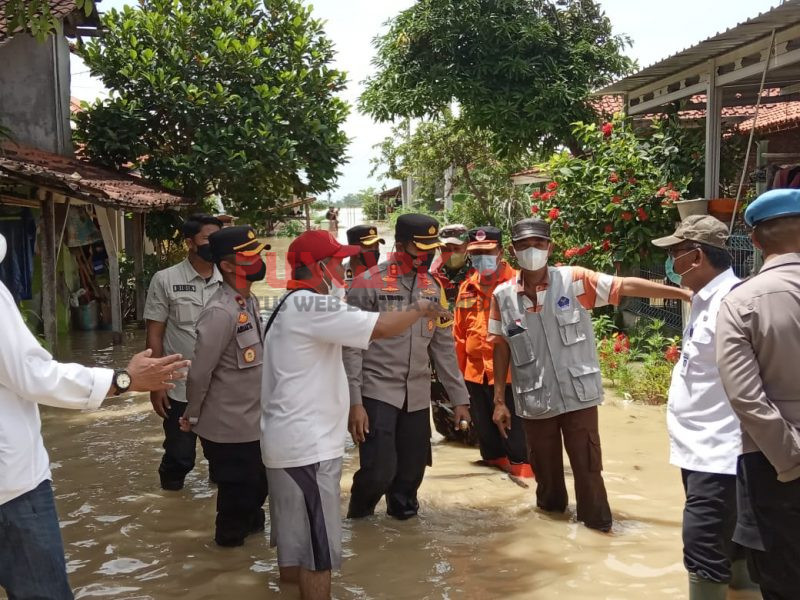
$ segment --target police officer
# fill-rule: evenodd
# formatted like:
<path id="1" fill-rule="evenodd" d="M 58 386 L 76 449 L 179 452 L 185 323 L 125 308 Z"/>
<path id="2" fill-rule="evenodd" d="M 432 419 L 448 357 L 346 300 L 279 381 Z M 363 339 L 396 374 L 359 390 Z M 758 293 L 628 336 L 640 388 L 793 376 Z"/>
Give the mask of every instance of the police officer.
<path id="1" fill-rule="evenodd" d="M 151 281 L 144 312 L 147 330 L 147 345 L 156 357 L 179 353 L 192 360 L 196 341 L 195 326 L 201 311 L 218 289 L 222 279 L 212 260 L 208 243 L 209 236 L 222 228 L 222 222 L 213 216 L 195 213 L 182 224 L 181 231 L 188 250 L 188 257 L 176 265 L 155 273 Z M 194 468 L 196 452 L 196 434 L 179 430 L 179 421 L 186 407 L 186 382 L 178 381 L 172 390 L 151 392 L 151 401 L 155 412 L 163 419 L 164 439 L 164 454 L 159 467 L 161 487 L 166 490 L 179 490 L 183 488 L 185 476 Z"/>
<path id="2" fill-rule="evenodd" d="M 787 600 L 800 598 L 800 395 L 798 391 L 798 358 L 800 354 L 800 189 L 776 189 L 763 194 L 749 205 L 745 213 L 745 222 L 752 227 L 753 244 L 764 254 L 764 265 L 760 273 L 733 289 L 723 301 L 717 321 L 717 361 L 724 388 L 742 427 L 742 452 L 737 461 L 737 523 L 733 539 L 746 548 L 750 574 L 760 586 L 764 600 Z"/>
<path id="3" fill-rule="evenodd" d="M 345 273 L 345 281 L 348 287 L 354 278 L 371 268 L 378 265 L 380 256 L 380 245 L 385 244 L 385 240 L 378 235 L 377 228 L 373 225 L 360 224 L 348 229 L 346 233 L 348 245 L 360 246 L 361 250 L 359 254 L 353 256 L 344 263 Z"/>
<path id="4" fill-rule="evenodd" d="M 537 506 L 545 511 L 564 512 L 568 502 L 563 466 L 563 448 L 567 451 L 574 476 L 578 519 L 591 528 L 607 532 L 612 527 L 612 517 L 603 480 L 597 409 L 603 398 L 602 380 L 591 318 L 589 310 L 609 304 L 618 304 L 622 296 L 690 299 L 691 291 L 663 285 L 639 278 L 619 278 L 576 267 L 547 267 L 552 250 L 550 224 L 538 219 L 523 219 L 512 226 L 512 249 L 521 270 L 515 278 L 498 286 L 493 294 L 488 330 L 493 342 L 495 423 L 505 437 L 512 426 L 511 413 L 506 406 L 505 391 L 509 365 L 516 410 L 523 421 L 531 464 L 537 480 Z"/>
<path id="5" fill-rule="evenodd" d="M 360 469 L 354 476 L 348 513 L 348 518 L 361 518 L 372 514 L 381 497 L 386 495 L 388 515 L 405 520 L 418 513 L 417 491 L 423 479 L 426 466 L 431 464 L 430 429 L 430 359 L 434 364 L 454 406 L 454 420 L 469 423 L 468 394 L 456 360 L 451 326 L 427 317 L 402 334 L 386 339 L 374 340 L 366 351 L 344 348 L 344 361 L 349 381 L 351 406 L 349 428 L 355 442 L 359 444 Z M 347 295 L 348 303 L 368 311 L 402 310 L 419 298 L 439 300 L 442 288 L 428 272 L 435 250 L 441 246 L 438 237 L 438 221 L 426 215 L 408 214 L 398 217 L 395 233 L 397 252 L 377 268 L 380 281 L 366 282 L 363 274 L 355 279 Z"/>
<path id="6" fill-rule="evenodd" d="M 251 284 L 264 278 L 267 268 L 259 253 L 270 247 L 258 241 L 252 227 L 238 226 L 224 229 L 211 235 L 209 239 L 214 260 L 222 275 L 223 284 L 200 315 L 197 325 L 197 341 L 194 361 L 188 377 L 187 388 L 188 405 L 180 426 L 185 430 L 191 429 L 200 437 L 203 450 L 218 486 L 215 542 L 222 546 L 237 546 L 243 544 L 246 535 L 263 530 L 265 519 L 262 507 L 267 495 L 267 481 L 260 450 L 260 394 L 262 375 L 263 343 L 258 300 L 251 293 Z"/>

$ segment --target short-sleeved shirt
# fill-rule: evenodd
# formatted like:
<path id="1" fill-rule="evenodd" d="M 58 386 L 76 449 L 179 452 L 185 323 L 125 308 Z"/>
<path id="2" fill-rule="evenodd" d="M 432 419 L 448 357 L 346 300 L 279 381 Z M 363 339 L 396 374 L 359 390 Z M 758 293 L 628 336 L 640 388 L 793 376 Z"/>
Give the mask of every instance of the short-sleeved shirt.
<path id="1" fill-rule="evenodd" d="M 287 298 L 266 335 L 262 387 L 261 446 L 264 464 L 268 468 L 288 468 L 308 465 L 341 457 L 344 453 L 350 403 L 347 379 L 342 360 L 342 346 L 367 350 L 379 313 L 360 310 L 332 296 L 318 294 L 310 290 L 299 290 Z"/>
<path id="2" fill-rule="evenodd" d="M 589 310 L 609 305 L 618 305 L 620 301 L 622 282 L 622 278 L 600 273 L 577 266 L 563 267 L 568 268 L 572 271 L 573 290 L 576 298 L 584 309 Z M 516 276 L 516 289 L 518 294 L 524 294 L 522 301 L 524 306 L 528 312 L 541 312 L 546 300 L 550 281 L 545 280 L 536 286 L 534 290 L 525 289 L 520 270 Z M 490 312 L 488 331 L 490 335 L 490 340 L 502 333 L 500 309 L 493 296 Z M 536 298 L 535 303 L 530 297 Z"/>
<path id="3" fill-rule="evenodd" d="M 196 323 L 202 310 L 218 289 L 222 280 L 215 266 L 211 278 L 207 281 L 195 271 L 187 258 L 180 263 L 156 273 L 151 280 L 144 312 L 144 319 L 166 324 L 163 342 L 165 355 L 179 353 L 186 359 L 193 360 L 196 340 Z M 177 381 L 174 388 L 169 391 L 169 397 L 175 401 L 186 402 L 186 387 L 184 381 Z"/>

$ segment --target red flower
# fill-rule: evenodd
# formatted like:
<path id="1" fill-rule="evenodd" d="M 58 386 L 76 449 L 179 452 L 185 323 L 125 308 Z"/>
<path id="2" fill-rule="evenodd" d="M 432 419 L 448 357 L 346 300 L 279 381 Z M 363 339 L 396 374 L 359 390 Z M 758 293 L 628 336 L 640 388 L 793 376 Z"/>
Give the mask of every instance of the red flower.
<path id="1" fill-rule="evenodd" d="M 605 251 L 609 251 L 611 248 L 611 244 L 609 240 L 604 240 L 603 242 L 602 249 Z"/>
<path id="2" fill-rule="evenodd" d="M 593 247 L 592 243 L 588 243 L 583 246 L 577 250 L 577 255 L 582 256 L 589 252 Z"/>
<path id="3" fill-rule="evenodd" d="M 621 218 L 625 221 L 629 221 L 633 219 L 633 215 L 630 211 L 626 211 L 622 213 Z"/>
<path id="4" fill-rule="evenodd" d="M 623 333 L 614 334 L 615 342 L 613 348 L 615 353 L 627 353 L 630 349 L 630 341 L 628 337 Z"/>
<path id="5" fill-rule="evenodd" d="M 680 357 L 680 352 L 676 345 L 671 345 L 665 352 L 665 359 L 672 363 L 677 363 Z"/>
<path id="6" fill-rule="evenodd" d="M 667 189 L 666 187 L 662 187 L 655 193 L 656 197 L 664 197 L 667 191 Z"/>
<path id="7" fill-rule="evenodd" d="M 560 215 L 560 211 L 556 206 L 549 211 L 548 216 L 551 220 L 557 220 Z"/>
<path id="8" fill-rule="evenodd" d="M 612 173 L 609 177 L 609 181 L 612 183 L 618 183 L 619 181 L 619 177 L 617 173 Z"/>
<path id="9" fill-rule="evenodd" d="M 606 224 L 604 228 L 604 232 L 608 234 L 612 233 L 613 231 L 613 225 L 609 224 Z"/>
<path id="10" fill-rule="evenodd" d="M 614 204 L 619 204 L 622 202 L 622 198 L 620 196 L 616 196 L 616 195 L 612 197 L 611 202 Z"/>
<path id="11" fill-rule="evenodd" d="M 637 180 L 637 179 L 632 177 L 628 179 L 628 183 L 631 185 L 636 185 L 638 181 Z"/>
<path id="12" fill-rule="evenodd" d="M 566 250 L 564 254 L 565 258 L 569 259 L 574 258 L 578 253 L 579 255 L 579 248 L 574 247 Z"/>
<path id="13" fill-rule="evenodd" d="M 559 187 L 558 186 L 557 182 L 553 181 L 553 182 L 548 183 L 546 187 L 548 191 L 552 191 L 551 192 L 557 189 Z"/>
<path id="14" fill-rule="evenodd" d="M 640 221 L 647 221 L 648 219 L 648 215 L 644 208 L 640 206 L 637 210 L 638 217 Z"/>
<path id="15" fill-rule="evenodd" d="M 534 215 L 539 213 L 541 209 L 540 208 L 538 205 L 533 205 L 531 208 L 531 213 L 534 214 Z"/>
<path id="16" fill-rule="evenodd" d="M 542 192 L 537 190 L 532 193 L 531 196 L 532 199 L 537 199 L 541 198 L 542 194 Z"/>
<path id="17" fill-rule="evenodd" d="M 672 201 L 676 201 L 680 199 L 680 194 L 678 191 L 672 190 L 667 193 L 667 197 Z"/>
<path id="18" fill-rule="evenodd" d="M 613 132 L 613 124 L 611 123 L 604 123 L 602 126 L 602 132 L 605 138 L 610 138 Z"/>

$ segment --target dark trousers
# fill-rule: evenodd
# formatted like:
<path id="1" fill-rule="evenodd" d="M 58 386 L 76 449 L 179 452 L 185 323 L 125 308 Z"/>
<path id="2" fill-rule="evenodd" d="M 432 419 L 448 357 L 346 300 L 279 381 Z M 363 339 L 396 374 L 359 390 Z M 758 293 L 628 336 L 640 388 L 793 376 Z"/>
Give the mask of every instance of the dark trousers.
<path id="1" fill-rule="evenodd" d="M 0 587 L 7 592 L 9 600 L 45 599 L 50 600 L 72 600 L 73 596 L 67 577 L 63 545 L 50 481 L 46 480 L 35 489 L 0 506 Z"/>
<path id="2" fill-rule="evenodd" d="M 470 411 L 478 434 L 481 457 L 485 460 L 490 460 L 506 457 L 513 463 L 527 463 L 527 450 L 522 420 L 516 414 L 511 386 L 506 387 L 505 403 L 512 416 L 511 423 L 511 430 L 507 432 L 509 438 L 503 439 L 497 427 L 493 422 L 494 404 L 494 389 L 493 385 L 466 382 L 470 397 Z"/>
<path id="3" fill-rule="evenodd" d="M 184 432 L 180 430 L 179 419 L 184 414 L 187 404 L 169 398 L 170 407 L 167 412 L 167 418 L 163 420 L 163 426 L 165 437 L 163 445 L 164 453 L 159 469 L 161 484 L 164 489 L 176 490 L 182 488 L 186 475 L 194 468 L 196 456 L 196 434 L 192 432 Z"/>
<path id="4" fill-rule="evenodd" d="M 218 485 L 215 541 L 221 545 L 239 545 L 247 535 L 263 529 L 265 521 L 263 506 L 268 494 L 266 471 L 262 461 L 260 442 L 234 443 L 219 443 L 201 438 L 203 451 L 215 476 Z"/>
<path id="5" fill-rule="evenodd" d="M 763 600 L 797 600 L 800 596 L 800 479 L 785 483 L 778 481 L 775 469 L 761 452 L 740 455 L 737 466 L 737 489 L 738 517 L 734 540 L 745 547 L 750 577 L 760 586 Z"/>
<path id="6" fill-rule="evenodd" d="M 612 524 L 612 518 L 602 475 L 602 458 L 598 427 L 598 411 L 596 406 L 571 412 L 547 419 L 523 419 L 531 465 L 536 475 L 537 487 L 537 506 L 545 511 L 564 512 L 569 501 L 564 476 L 562 441 L 568 455 L 574 478 L 578 520 L 584 522 L 588 527 L 605 531 L 609 530 Z"/>
<path id="7" fill-rule="evenodd" d="M 429 409 L 412 412 L 408 412 L 406 407 L 399 409 L 376 399 L 363 398 L 363 404 L 369 419 L 369 433 L 359 447 L 360 468 L 354 475 L 347 518 L 360 518 L 372 515 L 379 500 L 385 495 L 388 515 L 400 519 L 406 519 L 415 516 L 418 511 L 417 491 L 422 482 L 426 467 L 431 464 L 430 429 Z"/>
<path id="8" fill-rule="evenodd" d="M 686 499 L 684 508 L 682 533 L 683 539 L 684 564 L 688 572 L 696 574 L 703 579 L 719 583 L 729 583 L 731 579 L 731 562 L 744 558 L 743 549 L 732 541 L 736 520 L 736 476 L 701 472 L 682 469 L 682 478 Z"/>

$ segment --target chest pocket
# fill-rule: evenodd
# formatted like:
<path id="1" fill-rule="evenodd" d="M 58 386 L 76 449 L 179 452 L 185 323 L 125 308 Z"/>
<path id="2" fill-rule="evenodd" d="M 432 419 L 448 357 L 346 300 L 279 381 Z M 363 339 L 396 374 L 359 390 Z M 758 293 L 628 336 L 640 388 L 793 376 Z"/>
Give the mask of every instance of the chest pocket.
<path id="1" fill-rule="evenodd" d="M 561 311 L 556 308 L 556 319 L 559 327 L 559 331 L 562 342 L 565 346 L 570 346 L 587 340 L 586 334 L 582 331 L 581 322 L 581 314 L 579 310 L 573 310 Z"/>
<path id="2" fill-rule="evenodd" d="M 178 296 L 171 301 L 170 314 L 170 318 L 180 325 L 191 325 L 196 323 L 203 308 L 203 304 L 199 299 L 192 296 Z"/>
<path id="3" fill-rule="evenodd" d="M 522 330 L 517 333 L 506 337 L 511 351 L 511 356 L 514 367 L 512 375 L 512 383 L 517 414 L 524 418 L 535 418 L 547 413 L 550 409 L 549 401 L 544 393 L 542 378 L 543 374 L 536 361 L 533 343 L 527 330 Z"/>
<path id="4" fill-rule="evenodd" d="M 263 362 L 263 347 L 256 329 L 252 329 L 236 335 L 237 355 L 238 365 L 239 369 L 247 369 L 252 367 L 261 366 Z"/>

